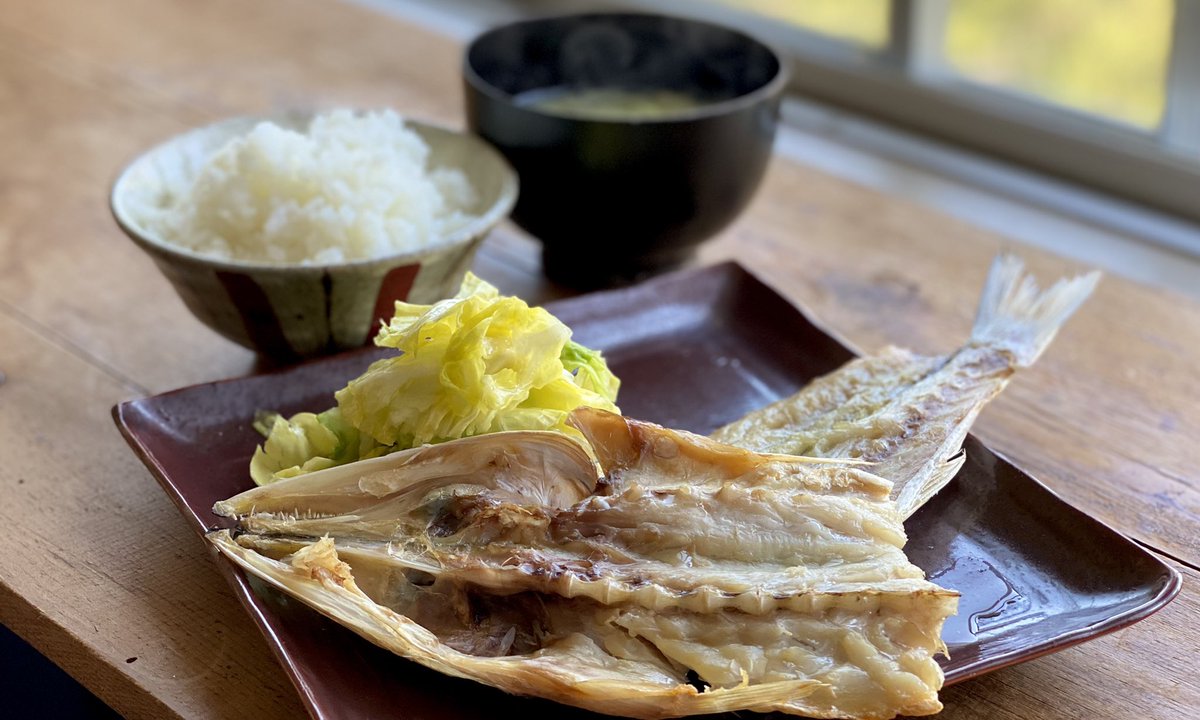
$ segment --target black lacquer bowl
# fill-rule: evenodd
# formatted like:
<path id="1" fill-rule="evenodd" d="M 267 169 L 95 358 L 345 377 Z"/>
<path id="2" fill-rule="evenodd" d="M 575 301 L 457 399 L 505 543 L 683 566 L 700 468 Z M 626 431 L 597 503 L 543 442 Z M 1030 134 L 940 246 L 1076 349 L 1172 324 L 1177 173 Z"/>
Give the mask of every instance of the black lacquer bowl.
<path id="1" fill-rule="evenodd" d="M 679 265 L 693 254 L 698 244 L 724 228 L 747 206 L 765 173 L 777 125 L 780 98 L 787 81 L 785 65 L 770 47 L 740 32 L 703 22 L 654 15 L 605 13 L 572 15 L 518 22 L 485 32 L 469 45 L 464 60 L 467 120 L 471 129 L 500 149 L 520 175 L 521 193 L 512 219 L 543 242 L 543 268 L 550 278 L 583 290 L 624 283 Z M 589 113 L 542 106 L 530 99 L 549 94 L 600 90 L 634 93 L 672 92 L 694 99 L 695 105 L 647 117 L 645 113 Z"/>

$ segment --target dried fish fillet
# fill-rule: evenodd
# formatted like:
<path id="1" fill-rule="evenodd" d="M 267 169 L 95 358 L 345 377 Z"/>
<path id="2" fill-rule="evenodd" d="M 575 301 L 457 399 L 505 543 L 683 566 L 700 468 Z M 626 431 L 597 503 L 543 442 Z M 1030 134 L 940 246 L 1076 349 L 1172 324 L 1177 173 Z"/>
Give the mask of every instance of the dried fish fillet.
<path id="1" fill-rule="evenodd" d="M 858 359 L 808 384 L 795 395 L 753 412 L 711 434 L 718 441 L 762 452 L 871 461 L 871 471 L 894 482 L 893 494 L 904 517 L 911 515 L 951 479 L 962 461 L 960 449 L 968 431 L 983 406 L 1003 389 L 1016 370 L 1031 365 L 1042 354 L 1061 326 L 1095 288 L 1100 273 L 1062 280 L 1040 293 L 1018 258 L 1005 254 L 994 261 L 981 298 L 972 335 L 966 344 L 946 357 L 925 357 L 891 346 L 875 356 Z"/>
<path id="2" fill-rule="evenodd" d="M 963 462 L 960 446 L 974 417 L 1017 369 L 1032 363 L 1096 283 L 1096 275 L 1061 282 L 1040 294 L 1014 258 L 1000 258 L 991 270 L 971 340 L 949 357 L 922 357 L 896 348 L 850 363 L 791 397 L 723 428 L 710 439 L 584 408 L 569 417 L 588 445 L 551 432 L 511 432 L 468 438 L 281 480 L 216 504 L 215 512 L 239 519 L 239 534 L 222 531 L 208 536 L 221 552 L 245 569 L 387 649 L 448 674 L 609 714 L 656 718 L 741 710 L 774 711 L 824 718 L 886 718 L 939 712 L 941 625 L 956 610 L 958 594 L 929 582 L 904 554 L 904 519 L 951 479 Z"/>
<path id="3" fill-rule="evenodd" d="M 236 563 L 384 647 L 446 673 L 606 713 L 652 718 L 737 710 L 779 711 L 816 717 L 884 718 L 937 712 L 942 673 L 933 656 L 941 650 L 940 627 L 957 605 L 957 594 L 928 582 L 903 553 L 905 534 L 888 483 L 859 466 L 756 453 L 600 411 L 581 409 L 571 415 L 600 464 L 543 433 L 497 433 L 341 467 L 262 486 L 217 505 L 219 513 L 236 515 L 250 534 L 209 536 Z M 498 457 L 519 457 L 520 472 L 496 469 Z"/>

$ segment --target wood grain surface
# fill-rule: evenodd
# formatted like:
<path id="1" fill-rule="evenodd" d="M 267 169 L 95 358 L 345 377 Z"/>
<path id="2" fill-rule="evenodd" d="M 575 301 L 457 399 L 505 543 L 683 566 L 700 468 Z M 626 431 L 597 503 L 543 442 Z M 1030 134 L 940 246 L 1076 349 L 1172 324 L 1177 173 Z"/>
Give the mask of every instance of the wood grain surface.
<path id="1" fill-rule="evenodd" d="M 255 356 L 204 329 L 186 310 L 148 258 L 123 237 L 107 213 L 107 189 L 121 166 L 141 150 L 187 128 L 223 117 L 293 107 L 388 106 L 415 117 L 462 126 L 458 44 L 353 5 L 324 1 L 51 0 L 33 3 L 2 0 L 0 25 L 0 376 L 0 521 L 10 552 L 0 553 L 0 619 L 128 718 L 295 718 L 303 713 L 295 692 L 195 537 L 120 438 L 108 416 L 119 400 L 256 370 Z M 1196 660 L 1200 655 L 1200 490 L 1200 372 L 1200 304 L 1110 276 L 1035 367 L 1022 373 L 981 418 L 976 433 L 1073 503 L 1170 559 L 1186 576 L 1181 596 L 1158 615 L 1116 634 L 948 689 L 945 718 L 1194 718 L 1200 705 Z M 777 159 L 751 209 L 700 253 L 702 264 L 735 257 L 841 337 L 869 352 L 891 342 L 927 352 L 946 351 L 965 339 L 988 262 L 1000 248 L 1016 249 L 1045 278 L 1083 269 L 931 211 Z M 506 225 L 484 244 L 475 269 L 505 289 L 541 302 L 566 293 L 541 279 L 536 243 Z"/>

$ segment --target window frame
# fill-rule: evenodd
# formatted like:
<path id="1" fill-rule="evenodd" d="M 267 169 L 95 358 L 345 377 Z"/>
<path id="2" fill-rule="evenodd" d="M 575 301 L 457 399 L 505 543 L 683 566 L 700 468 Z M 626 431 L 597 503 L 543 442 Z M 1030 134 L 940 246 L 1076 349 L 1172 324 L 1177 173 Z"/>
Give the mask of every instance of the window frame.
<path id="1" fill-rule="evenodd" d="M 879 0 L 891 4 L 889 40 L 881 50 L 865 47 L 707 0 L 613 0 L 605 5 L 645 11 L 673 12 L 742 28 L 778 48 L 790 60 L 791 92 L 994 155 L 1194 221 L 1200 221 L 1200 0 L 1175 0 L 1172 48 L 1167 72 L 1167 102 L 1161 126 L 1150 131 L 1043 100 L 1032 95 L 973 82 L 951 71 L 940 53 L 950 0 Z M 1200 246 L 1183 249 L 1200 254 Z"/>

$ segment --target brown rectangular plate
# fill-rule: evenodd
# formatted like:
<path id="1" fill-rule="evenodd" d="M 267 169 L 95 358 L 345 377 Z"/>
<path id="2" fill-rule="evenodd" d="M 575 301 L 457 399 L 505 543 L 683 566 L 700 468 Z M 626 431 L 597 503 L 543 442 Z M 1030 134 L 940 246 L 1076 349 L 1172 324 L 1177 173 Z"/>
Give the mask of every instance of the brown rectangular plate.
<path id="1" fill-rule="evenodd" d="M 943 634 L 952 658 L 943 662 L 949 684 L 1069 646 L 1136 622 L 1168 603 L 1180 589 L 1180 575 L 1130 540 L 1061 500 L 1033 478 L 970 437 L 966 464 L 956 480 L 907 522 L 909 556 L 933 580 L 962 594 L 959 614 L 947 622 Z M 834 369 L 854 355 L 736 263 L 668 275 L 636 287 L 560 301 L 547 307 L 571 327 L 580 342 L 603 350 L 623 383 L 619 400 L 626 415 L 704 433 L 793 391 L 815 376 Z M 246 465 L 259 439 L 250 423 L 256 409 L 269 408 L 288 413 L 329 408 L 333 393 L 383 353 L 372 349 L 315 361 L 274 373 L 201 385 L 117 405 L 113 415 L 125 438 L 199 533 L 226 523 L 209 511 L 213 503 L 250 487 Z M 245 576 L 220 556 L 218 563 L 288 672 L 314 718 L 474 718 L 525 714 L 586 715 L 541 701 L 513 697 L 472 682 L 446 677 L 383 651 L 298 602 Z"/>

